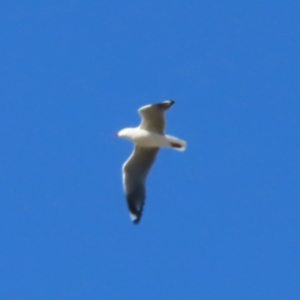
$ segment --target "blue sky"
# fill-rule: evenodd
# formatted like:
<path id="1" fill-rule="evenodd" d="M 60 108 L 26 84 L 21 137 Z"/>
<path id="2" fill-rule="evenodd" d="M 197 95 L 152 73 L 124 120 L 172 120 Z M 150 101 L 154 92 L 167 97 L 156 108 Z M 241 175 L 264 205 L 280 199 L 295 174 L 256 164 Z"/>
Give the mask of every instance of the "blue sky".
<path id="1" fill-rule="evenodd" d="M 299 80 L 300 61 L 299 20 L 300 5 L 297 1 L 87 1 L 1 1 L 0 6 L 0 140 L 1 209 L 0 214 L 0 299 L 73 299 L 264 299 L 300 299 L 299 182 L 300 169 L 299 132 L 300 95 Z M 125 127 L 138 125 L 140 121 L 137 111 L 140 106 L 174 98 L 176 103 L 168 113 L 168 133 L 188 141 L 186 153 L 163 149 L 148 179 L 147 201 L 141 223 L 135 227 L 130 221 L 121 184 L 121 166 L 133 149 L 129 142 L 113 138 L 113 134 Z"/>

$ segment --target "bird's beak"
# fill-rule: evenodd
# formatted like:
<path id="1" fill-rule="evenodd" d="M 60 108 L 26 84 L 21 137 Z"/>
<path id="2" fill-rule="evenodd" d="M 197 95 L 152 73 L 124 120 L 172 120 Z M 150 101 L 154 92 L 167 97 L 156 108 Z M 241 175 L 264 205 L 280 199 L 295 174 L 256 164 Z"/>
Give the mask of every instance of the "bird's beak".
<path id="1" fill-rule="evenodd" d="M 115 136 L 113 137 L 119 137 L 118 133 L 117 133 L 113 135 Z"/>

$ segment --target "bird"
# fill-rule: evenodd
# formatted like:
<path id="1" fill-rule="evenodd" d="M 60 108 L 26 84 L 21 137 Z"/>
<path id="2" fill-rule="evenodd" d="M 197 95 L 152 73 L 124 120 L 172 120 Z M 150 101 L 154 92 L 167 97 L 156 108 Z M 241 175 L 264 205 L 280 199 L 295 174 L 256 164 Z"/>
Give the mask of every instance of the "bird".
<path id="1" fill-rule="evenodd" d="M 134 224 L 139 224 L 142 215 L 146 197 L 146 193 L 145 182 L 148 174 L 156 158 L 160 148 L 172 148 L 179 151 L 184 151 L 187 145 L 186 141 L 181 140 L 176 137 L 165 134 L 165 112 L 176 102 L 173 100 L 168 100 L 163 102 L 142 106 L 138 111 L 142 120 L 139 126 L 134 128 L 125 128 L 120 131 L 114 136 L 129 140 L 134 143 L 134 149 L 131 155 L 122 166 L 123 181 L 123 185 L 127 201 L 130 217 Z"/>

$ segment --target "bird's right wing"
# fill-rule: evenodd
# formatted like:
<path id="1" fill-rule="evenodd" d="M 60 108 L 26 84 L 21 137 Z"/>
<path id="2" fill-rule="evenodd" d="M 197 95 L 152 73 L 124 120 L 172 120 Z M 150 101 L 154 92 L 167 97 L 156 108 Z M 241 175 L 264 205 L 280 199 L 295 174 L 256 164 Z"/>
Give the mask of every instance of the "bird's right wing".
<path id="1" fill-rule="evenodd" d="M 123 183 L 131 218 L 134 223 L 138 223 L 141 217 L 145 201 L 146 196 L 145 183 L 146 178 L 155 159 L 157 155 L 159 148 L 148 148 L 136 146 L 132 154 L 127 161 L 123 164 Z"/>
<path id="2" fill-rule="evenodd" d="M 165 119 L 164 115 L 165 111 L 169 109 L 174 103 L 175 101 L 171 100 L 168 100 L 163 102 L 155 104 L 143 106 L 138 110 L 142 118 L 142 123 L 141 121 L 140 128 L 143 129 L 160 134 L 164 134 L 165 124 Z"/>

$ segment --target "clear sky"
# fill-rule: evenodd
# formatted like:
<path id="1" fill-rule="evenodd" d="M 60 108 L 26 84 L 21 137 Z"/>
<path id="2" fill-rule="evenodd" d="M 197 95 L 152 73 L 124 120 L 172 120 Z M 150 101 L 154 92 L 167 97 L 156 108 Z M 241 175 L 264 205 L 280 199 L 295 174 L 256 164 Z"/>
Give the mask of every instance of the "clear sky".
<path id="1" fill-rule="evenodd" d="M 4 1 L 0 1 L 0 176 L 1 180 L 0 193 L 0 299 L 11 300 L 144 299 L 278 300 L 300 300 L 300 149 L 300 48 L 299 1 L 122 1 L 118 0 L 82 1 L 78 0 L 42 1 Z M 187 140 L 189 148 L 183 153 L 165 149 L 161 151 L 147 182 L 147 200 L 141 224 L 135 226 L 130 221 L 121 182 L 121 167 L 132 151 L 132 143 L 112 137 L 115 133 L 125 127 L 139 125 L 140 119 L 136 111 L 141 106 L 173 98 L 177 102 L 168 112 L 168 133 Z"/>

